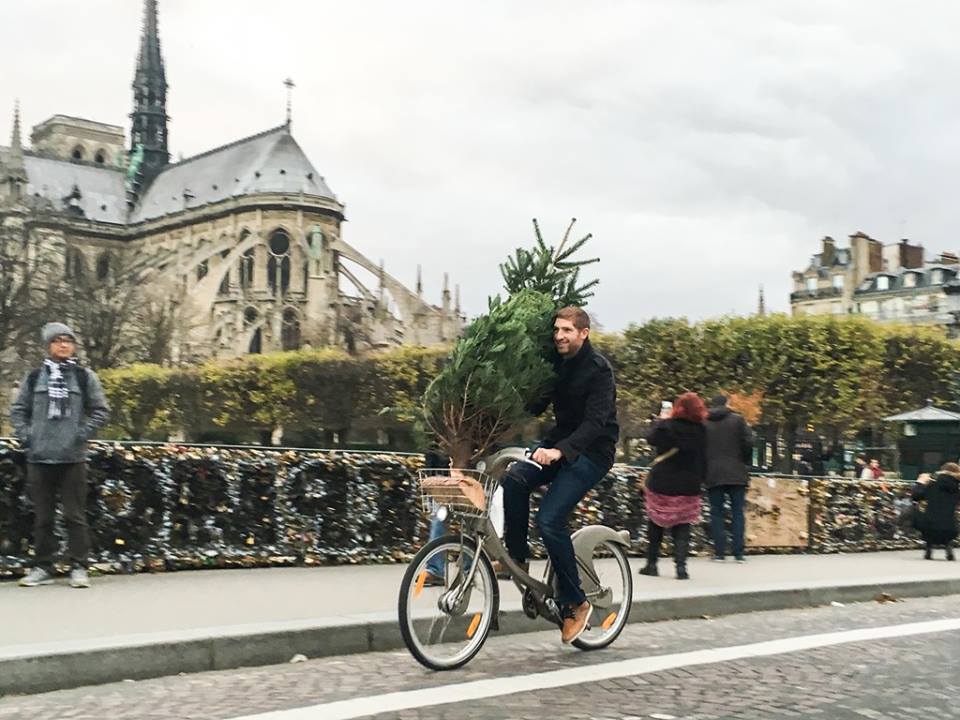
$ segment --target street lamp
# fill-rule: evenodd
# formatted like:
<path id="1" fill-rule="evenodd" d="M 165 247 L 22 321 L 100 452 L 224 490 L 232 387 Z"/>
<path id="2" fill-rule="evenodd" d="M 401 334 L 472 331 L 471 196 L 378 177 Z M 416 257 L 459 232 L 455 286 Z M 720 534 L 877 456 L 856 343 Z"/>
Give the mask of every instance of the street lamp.
<path id="1" fill-rule="evenodd" d="M 947 312 L 951 315 L 951 320 L 948 325 L 949 336 L 955 338 L 960 336 L 960 279 L 954 278 L 943 284 L 942 288 L 946 298 Z"/>

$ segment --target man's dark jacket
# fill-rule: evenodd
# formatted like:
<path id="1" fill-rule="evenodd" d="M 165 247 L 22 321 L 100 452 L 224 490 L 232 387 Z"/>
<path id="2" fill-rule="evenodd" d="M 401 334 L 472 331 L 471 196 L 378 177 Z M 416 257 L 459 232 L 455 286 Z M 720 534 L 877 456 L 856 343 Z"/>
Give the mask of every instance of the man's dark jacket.
<path id="1" fill-rule="evenodd" d="M 742 416 L 725 407 L 711 408 L 705 423 L 707 442 L 707 470 L 705 484 L 708 488 L 723 485 L 749 485 L 748 463 L 751 459 L 754 440 L 754 434 Z"/>
<path id="2" fill-rule="evenodd" d="M 556 361 L 557 377 L 551 395 L 530 409 L 538 416 L 552 401 L 556 425 L 544 439 L 544 446 L 559 449 L 567 462 L 572 463 L 582 454 L 602 468 L 608 469 L 613 465 L 619 433 L 616 405 L 616 389 L 613 371 L 608 360 L 595 351 L 587 339 L 576 355 L 566 360 L 559 357 Z"/>

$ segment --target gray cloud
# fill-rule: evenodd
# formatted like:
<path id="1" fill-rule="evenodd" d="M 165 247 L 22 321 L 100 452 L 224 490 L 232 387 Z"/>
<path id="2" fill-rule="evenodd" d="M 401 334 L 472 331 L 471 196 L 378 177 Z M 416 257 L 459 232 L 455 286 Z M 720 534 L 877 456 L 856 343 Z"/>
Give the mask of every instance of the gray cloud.
<path id="1" fill-rule="evenodd" d="M 906 234 L 934 251 L 955 248 L 950 184 L 960 160 L 955 124 L 960 98 L 953 88 L 960 66 L 955 40 L 960 13 L 953 3 L 750 1 L 573 2 L 566 0 L 482 3 L 306 2 L 298 0 L 160 0 L 162 40 L 168 66 L 174 151 L 189 155 L 277 124 L 283 119 L 283 77 L 296 79 L 294 133 L 348 208 L 347 240 L 412 284 L 417 263 L 423 264 L 428 291 L 438 296 L 443 271 L 461 284 L 467 312 L 478 313 L 498 286 L 497 265 L 515 245 L 531 241 L 530 218 L 536 216 L 556 239 L 574 214 L 583 232 L 593 231 L 601 286 L 592 308 L 609 329 L 656 315 L 712 316 L 753 311 L 759 283 L 766 285 L 768 306 L 786 310 L 790 271 L 803 265 L 823 233 L 841 237 L 860 228 L 887 242 Z M 30 125 L 58 111 L 126 125 L 141 9 L 139 0 L 35 0 L 8 4 L 0 31 L 0 63 L 18 70 L 0 86 L 0 132 L 9 135 L 9 110 L 18 95 Z"/>

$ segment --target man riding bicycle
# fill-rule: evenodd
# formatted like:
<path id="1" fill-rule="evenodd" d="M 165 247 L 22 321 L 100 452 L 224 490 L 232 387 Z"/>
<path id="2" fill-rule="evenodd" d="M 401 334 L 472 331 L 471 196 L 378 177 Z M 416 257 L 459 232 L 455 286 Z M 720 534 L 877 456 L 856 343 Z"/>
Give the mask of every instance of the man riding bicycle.
<path id="1" fill-rule="evenodd" d="M 530 411 L 540 416 L 552 402 L 556 424 L 530 458 L 543 467 L 520 462 L 514 464 L 502 480 L 505 522 L 504 541 L 510 556 L 523 567 L 528 567 L 528 529 L 531 492 L 544 484 L 549 486 L 540 504 L 536 522 L 557 579 L 558 601 L 563 611 L 562 642 L 571 644 L 585 630 L 592 609 L 580 585 L 573 545 L 567 527 L 570 514 L 613 464 L 619 433 L 616 409 L 616 387 L 612 369 L 608 361 L 593 349 L 589 340 L 590 316 L 579 307 L 568 306 L 555 314 L 553 337 L 557 355 L 556 364 L 557 378 L 550 394 Z"/>

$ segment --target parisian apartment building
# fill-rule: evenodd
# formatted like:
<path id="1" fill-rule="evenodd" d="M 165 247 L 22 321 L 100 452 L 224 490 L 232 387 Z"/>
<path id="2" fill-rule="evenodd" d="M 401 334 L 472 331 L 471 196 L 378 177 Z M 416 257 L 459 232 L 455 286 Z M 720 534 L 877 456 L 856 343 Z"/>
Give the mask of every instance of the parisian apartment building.
<path id="1" fill-rule="evenodd" d="M 840 247 L 832 237 L 823 237 L 820 252 L 813 255 L 807 268 L 793 273 L 794 290 L 791 294 L 791 308 L 794 315 L 808 314 L 861 315 L 878 321 L 928 325 L 942 325 L 955 329 L 960 318 L 960 306 L 950 303 L 960 301 L 958 275 L 960 271 L 960 258 L 953 252 L 945 251 L 933 257 L 927 256 L 923 247 L 906 239 L 886 244 L 860 231 L 850 236 L 846 247 Z"/>

